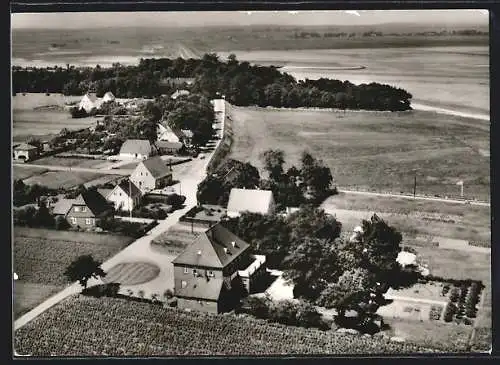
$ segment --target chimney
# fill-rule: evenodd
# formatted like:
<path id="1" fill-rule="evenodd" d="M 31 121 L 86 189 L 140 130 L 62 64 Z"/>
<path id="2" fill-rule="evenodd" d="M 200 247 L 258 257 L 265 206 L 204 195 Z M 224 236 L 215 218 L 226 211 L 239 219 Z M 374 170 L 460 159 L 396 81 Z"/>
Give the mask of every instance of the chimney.
<path id="1" fill-rule="evenodd" d="M 233 248 L 234 248 L 236 244 L 235 241 L 232 241 L 231 243 Z"/>
<path id="2" fill-rule="evenodd" d="M 223 248 L 225 253 L 227 254 L 228 253 L 228 249 L 225 247 Z"/>
<path id="3" fill-rule="evenodd" d="M 203 251 L 199 250 L 198 249 L 197 254 L 201 256 L 202 252 Z"/>

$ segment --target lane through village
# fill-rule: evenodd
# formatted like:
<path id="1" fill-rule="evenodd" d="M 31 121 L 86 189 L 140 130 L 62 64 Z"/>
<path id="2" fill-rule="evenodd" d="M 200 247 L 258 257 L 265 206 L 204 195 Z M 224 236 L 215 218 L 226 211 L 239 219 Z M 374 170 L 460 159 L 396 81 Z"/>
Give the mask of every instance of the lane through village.
<path id="1" fill-rule="evenodd" d="M 117 264 L 131 261 L 136 262 L 140 261 L 153 262 L 159 266 L 161 270 L 159 275 L 153 280 L 140 286 L 146 298 L 154 292 L 158 294 L 157 288 L 173 289 L 173 269 L 168 256 L 162 253 L 155 252 L 151 247 L 151 242 L 178 222 L 180 217 L 184 214 L 193 206 L 197 204 L 196 192 L 198 184 L 205 178 L 208 165 L 220 142 L 224 128 L 224 113 L 216 114 L 217 120 L 214 126 L 218 128 L 219 134 L 216 147 L 212 153 L 206 155 L 206 159 L 194 159 L 174 177 L 180 182 L 174 188 L 182 189 L 182 195 L 186 196 L 185 207 L 172 213 L 144 236 L 135 241 L 100 266 L 105 272 Z M 45 301 L 19 318 L 14 323 L 14 330 L 21 328 L 47 310 L 71 295 L 77 294 L 82 291 L 82 287 L 77 281 Z M 213 107 L 217 111 L 224 107 L 224 103 L 216 102 Z M 92 279 L 88 281 L 89 286 L 101 283 L 100 280 Z M 123 286 L 122 291 L 128 288 Z"/>

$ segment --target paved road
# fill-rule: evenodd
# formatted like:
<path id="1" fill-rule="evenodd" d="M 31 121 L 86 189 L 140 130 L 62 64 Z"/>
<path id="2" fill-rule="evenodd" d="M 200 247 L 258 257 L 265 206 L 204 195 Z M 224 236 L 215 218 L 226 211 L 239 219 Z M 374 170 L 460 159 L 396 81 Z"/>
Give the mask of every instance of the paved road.
<path id="1" fill-rule="evenodd" d="M 490 203 L 486 202 L 474 201 L 470 201 L 454 199 L 450 199 L 433 197 L 418 196 L 398 194 L 384 193 L 369 192 L 352 190 L 338 189 L 338 191 L 343 193 L 365 195 L 372 196 L 389 197 L 400 198 L 414 200 L 424 200 L 441 202 L 448 203 L 465 204 L 467 203 L 471 205 L 481 206 L 485 206 L 490 207 Z"/>
<path id="2" fill-rule="evenodd" d="M 102 174 L 115 175 L 128 176 L 134 171 L 131 169 L 105 169 L 91 168 L 73 167 L 54 165 L 44 165 L 24 163 L 14 163 L 13 166 L 23 167 L 38 168 L 51 171 L 63 171 L 82 172 L 86 172 Z"/>
<path id="3" fill-rule="evenodd" d="M 198 184 L 203 180 L 206 175 L 206 169 L 212 155 L 209 153 L 205 159 L 196 159 L 185 165 L 180 173 L 173 178 L 180 180 L 182 187 L 182 194 L 186 197 L 185 208 L 174 212 L 156 226 L 145 235 L 134 242 L 105 262 L 101 266 L 105 272 L 115 265 L 132 257 L 137 260 L 146 255 L 150 248 L 150 242 L 160 235 L 178 222 L 179 218 L 189 210 L 193 206 L 197 204 L 196 194 Z M 50 308 L 69 296 L 81 292 L 82 288 L 79 283 L 73 283 L 63 290 L 42 303 L 29 312 L 17 319 L 14 323 L 14 330 L 17 330 Z M 94 285 L 101 281 L 92 279 L 88 283 L 89 286 Z M 220 140 L 216 140 L 218 144 Z"/>

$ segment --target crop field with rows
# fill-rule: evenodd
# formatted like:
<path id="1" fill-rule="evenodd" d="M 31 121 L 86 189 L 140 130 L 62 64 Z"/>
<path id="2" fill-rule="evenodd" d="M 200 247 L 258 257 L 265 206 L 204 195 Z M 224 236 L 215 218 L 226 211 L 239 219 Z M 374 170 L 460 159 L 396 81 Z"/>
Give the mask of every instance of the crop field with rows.
<path id="1" fill-rule="evenodd" d="M 69 298 L 44 313 L 39 317 L 15 332 L 14 347 L 18 354 L 30 354 L 34 356 L 58 356 L 98 355 L 109 356 L 132 355 L 149 356 L 172 355 L 247 355 L 312 354 L 408 353 L 437 351 L 413 344 L 392 342 L 380 337 L 367 337 L 295 327 L 267 323 L 266 321 L 231 314 L 219 315 L 197 312 L 186 312 L 147 303 L 134 302 L 124 299 L 76 296 Z"/>
<path id="2" fill-rule="evenodd" d="M 68 283 L 63 274 L 67 266 L 79 255 L 90 254 L 96 259 L 102 261 L 112 256 L 128 245 L 133 239 L 128 237 L 105 234 L 95 234 L 89 233 L 26 228 L 15 226 L 14 231 L 14 241 L 13 246 L 14 256 L 13 269 L 20 279 L 15 282 L 14 293 L 14 317 L 17 318 L 45 300 L 51 295 L 62 289 Z"/>

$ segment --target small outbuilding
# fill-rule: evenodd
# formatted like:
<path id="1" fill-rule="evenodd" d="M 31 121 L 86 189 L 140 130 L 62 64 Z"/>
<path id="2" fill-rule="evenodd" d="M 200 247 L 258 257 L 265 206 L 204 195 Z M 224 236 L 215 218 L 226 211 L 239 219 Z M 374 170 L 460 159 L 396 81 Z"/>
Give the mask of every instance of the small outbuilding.
<path id="1" fill-rule="evenodd" d="M 14 159 L 26 162 L 31 160 L 35 158 L 38 154 L 39 150 L 38 147 L 29 144 L 23 143 L 14 147 L 13 156 Z"/>

